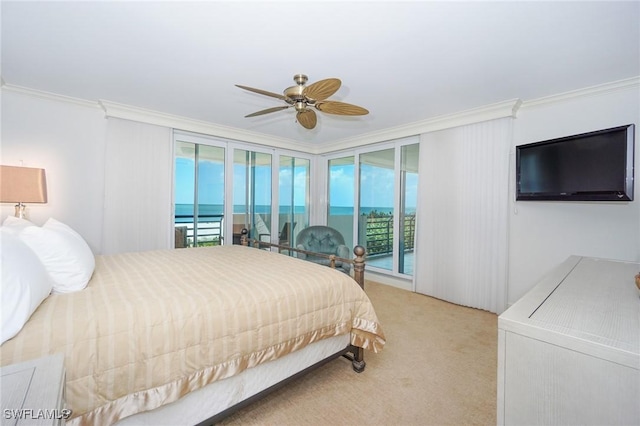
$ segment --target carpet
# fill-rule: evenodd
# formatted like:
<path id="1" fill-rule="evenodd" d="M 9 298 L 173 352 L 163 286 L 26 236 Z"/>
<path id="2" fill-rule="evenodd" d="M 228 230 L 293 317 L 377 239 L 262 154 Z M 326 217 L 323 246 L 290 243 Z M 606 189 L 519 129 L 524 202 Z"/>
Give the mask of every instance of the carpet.
<path id="1" fill-rule="evenodd" d="M 374 305 L 387 339 L 387 344 L 380 354 L 365 352 L 366 369 L 361 375 L 354 372 L 349 361 L 343 358 L 333 361 L 225 419 L 221 424 L 232 425 L 397 425 L 496 425 L 497 351 L 497 314 L 460 306 L 426 296 L 374 282 L 367 282 L 365 288 Z"/>

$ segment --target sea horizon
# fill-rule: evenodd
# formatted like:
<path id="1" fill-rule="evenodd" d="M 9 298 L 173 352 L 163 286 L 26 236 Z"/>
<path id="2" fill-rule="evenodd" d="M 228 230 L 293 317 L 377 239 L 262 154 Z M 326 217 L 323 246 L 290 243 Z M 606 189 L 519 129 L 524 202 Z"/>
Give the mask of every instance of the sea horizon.
<path id="1" fill-rule="evenodd" d="M 223 216 L 224 210 L 222 204 L 200 204 L 198 207 L 199 216 Z M 192 217 L 194 212 L 193 204 L 175 204 L 175 211 L 176 221 L 179 221 L 180 217 Z M 354 215 L 354 207 L 350 206 L 330 206 L 330 216 Z M 360 214 L 368 214 L 374 211 L 390 215 L 393 211 L 393 207 L 360 207 Z M 292 213 L 291 206 L 280 206 L 279 210 L 279 214 L 283 215 L 290 214 L 302 214 L 306 211 L 304 206 L 295 206 Z M 256 213 L 263 214 L 271 214 L 271 206 L 267 205 L 257 205 L 255 211 Z M 245 213 L 246 209 L 244 205 L 234 205 L 234 214 L 241 214 Z M 415 213 L 415 208 L 408 208 L 406 213 Z"/>

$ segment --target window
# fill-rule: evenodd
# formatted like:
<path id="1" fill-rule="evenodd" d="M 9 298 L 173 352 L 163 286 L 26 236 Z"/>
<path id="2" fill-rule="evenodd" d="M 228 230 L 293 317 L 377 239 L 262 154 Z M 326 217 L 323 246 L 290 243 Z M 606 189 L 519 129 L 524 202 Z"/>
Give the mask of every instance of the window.
<path id="1" fill-rule="evenodd" d="M 395 194 L 395 148 L 364 153 L 359 156 L 359 180 L 360 184 L 358 234 L 358 243 L 366 248 L 370 265 L 389 270 L 393 270 L 394 216 L 396 195 Z"/>
<path id="2" fill-rule="evenodd" d="M 246 228 L 249 232 L 249 237 L 283 245 L 295 246 L 295 236 L 313 220 L 317 223 L 323 222 L 325 211 L 327 224 L 341 232 L 349 248 L 361 243 L 367 250 L 369 267 L 375 271 L 401 275 L 412 275 L 417 193 L 419 145 L 416 138 L 409 138 L 362 149 L 348 155 L 338 154 L 328 159 L 327 169 L 315 175 L 327 176 L 327 206 L 311 205 L 312 193 L 323 194 L 323 187 L 311 181 L 312 156 L 281 151 L 273 149 L 191 135 L 176 134 L 175 143 L 174 199 L 175 203 L 175 247 L 194 247 L 208 245 L 239 243 L 241 229 Z M 225 240 L 225 232 L 233 235 Z"/>
<path id="3" fill-rule="evenodd" d="M 174 188 L 175 248 L 223 244 L 239 244 L 242 229 L 247 228 L 250 238 L 286 245 L 294 244 L 296 233 L 309 225 L 311 213 L 311 182 L 310 173 L 312 155 L 288 153 L 279 150 L 181 132 L 174 132 Z M 225 239 L 225 232 L 232 237 Z"/>
<path id="4" fill-rule="evenodd" d="M 223 234 L 224 202 L 224 148 L 185 141 L 177 141 L 175 147 L 174 197 L 175 233 L 175 248 L 217 245 L 222 244 Z"/>
<path id="5" fill-rule="evenodd" d="M 346 245 L 353 248 L 353 231 L 355 176 L 354 156 L 349 156 L 329 160 L 328 165 L 329 172 L 328 191 L 327 225 L 339 231 L 344 236 Z"/>
<path id="6" fill-rule="evenodd" d="M 416 209 L 418 198 L 418 173 L 419 151 L 419 144 L 401 146 L 400 171 L 400 184 L 399 219 L 400 229 L 398 243 L 399 243 L 398 272 L 402 274 L 413 275 L 413 254 L 415 238 L 416 220 Z"/>
<path id="7" fill-rule="evenodd" d="M 353 247 L 353 240 L 367 249 L 367 266 L 375 271 L 403 275 L 413 275 L 413 252 L 415 236 L 415 216 L 417 201 L 418 163 L 419 145 L 415 138 L 408 138 L 374 148 L 363 149 L 354 155 L 328 159 L 328 189 L 327 224 L 341 232 L 345 237 L 347 245 Z"/>
<path id="8" fill-rule="evenodd" d="M 272 242 L 287 246 L 295 246 L 295 237 L 300 230 L 308 227 L 310 210 L 309 206 L 310 200 L 310 160 L 287 155 L 281 155 L 279 163 L 278 193 L 279 201 L 278 233 L 277 240 L 272 239 Z"/>
<path id="9" fill-rule="evenodd" d="M 234 233 L 244 227 L 249 231 L 249 238 L 253 238 L 266 241 L 270 240 L 271 221 L 272 191 L 271 185 L 272 179 L 272 154 L 235 148 L 233 156 L 233 217 Z"/>

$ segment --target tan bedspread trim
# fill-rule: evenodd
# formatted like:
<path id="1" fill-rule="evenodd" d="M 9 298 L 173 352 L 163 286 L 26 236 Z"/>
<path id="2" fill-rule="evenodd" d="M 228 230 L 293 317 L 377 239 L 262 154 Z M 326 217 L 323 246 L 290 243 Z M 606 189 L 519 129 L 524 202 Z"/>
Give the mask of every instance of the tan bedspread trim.
<path id="1" fill-rule="evenodd" d="M 64 352 L 67 375 L 67 406 L 73 410 L 71 425 L 93 425 L 110 424 L 123 417 L 173 402 L 188 393 L 214 381 L 237 374 L 245 369 L 290 353 L 318 340 L 351 332 L 351 344 L 378 352 L 384 344 L 384 336 L 370 301 L 360 287 L 346 274 L 316 264 L 261 250 L 239 246 L 216 247 L 121 254 L 97 257 L 95 274 L 86 289 L 75 293 L 49 296 L 39 307 L 20 333 L 0 346 L 0 364 L 5 365 L 59 352 Z"/>
<path id="2" fill-rule="evenodd" d="M 305 347 L 309 344 L 322 339 L 348 333 L 350 327 L 346 324 L 334 326 L 312 332 L 296 338 L 291 341 L 282 343 L 252 354 L 238 358 L 210 367 L 195 372 L 188 376 L 155 388 L 130 394 L 104 405 L 80 417 L 76 417 L 66 423 L 71 426 L 82 425 L 112 424 L 120 419 L 144 411 L 151 410 L 175 401 L 189 393 L 216 381 L 236 375 L 247 369 L 278 358 Z"/>

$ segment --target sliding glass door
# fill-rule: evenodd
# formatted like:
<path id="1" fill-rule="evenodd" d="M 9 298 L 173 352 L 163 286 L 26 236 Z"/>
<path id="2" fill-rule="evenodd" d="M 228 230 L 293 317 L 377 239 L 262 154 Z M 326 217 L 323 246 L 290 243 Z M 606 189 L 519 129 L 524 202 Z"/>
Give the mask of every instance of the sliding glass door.
<path id="1" fill-rule="evenodd" d="M 418 198 L 418 176 L 419 144 L 403 145 L 400 150 L 400 182 L 399 221 L 400 229 L 398 242 L 399 246 L 398 255 L 398 272 L 402 274 L 413 275 L 413 263 L 414 257 L 413 253 L 415 240 L 416 218 L 416 209 Z"/>
<path id="2" fill-rule="evenodd" d="M 246 228 L 249 233 L 249 237 L 266 241 L 270 241 L 271 228 L 272 184 L 272 154 L 234 148 L 233 155 L 233 232 L 236 243 L 242 229 Z"/>
<path id="3" fill-rule="evenodd" d="M 415 138 L 407 138 L 382 145 L 379 149 L 373 148 L 363 149 L 353 155 L 328 159 L 328 193 L 327 225 L 338 230 L 344 235 L 348 246 L 353 247 L 355 241 L 367 249 L 367 267 L 374 271 L 389 273 L 395 275 L 413 275 L 413 254 L 416 224 L 415 217 L 417 198 L 419 146 Z"/>
<path id="4" fill-rule="evenodd" d="M 353 232 L 355 177 L 355 156 L 349 156 L 329 160 L 328 165 L 328 188 L 327 225 L 337 230 L 344 236 L 346 245 L 353 249 Z"/>
<path id="5" fill-rule="evenodd" d="M 231 142 L 180 134 L 176 136 L 174 193 L 175 207 L 175 247 L 194 247 L 208 245 L 239 243 L 242 229 L 248 229 L 249 237 L 293 247 L 297 233 L 308 226 L 311 220 L 311 156 L 298 155 Z M 413 255 L 417 193 L 419 145 L 413 137 L 374 147 L 362 148 L 353 153 L 328 159 L 326 222 L 342 234 L 348 247 L 359 244 L 366 247 L 369 267 L 380 272 L 403 275 L 413 275 Z M 317 216 L 324 215 L 323 211 L 313 210 Z M 225 231 L 233 233 L 225 239 Z"/>
<path id="6" fill-rule="evenodd" d="M 300 230 L 305 228 L 309 225 L 310 205 L 310 160 L 282 154 L 279 158 L 278 189 L 279 207 L 277 241 L 272 238 L 272 242 L 286 246 L 295 246 L 295 237 Z"/>
<path id="7" fill-rule="evenodd" d="M 175 179 L 174 183 L 175 247 L 179 248 L 218 245 L 222 243 L 223 237 L 224 197 L 224 176 L 225 170 L 224 163 L 225 149 L 221 147 L 184 141 L 177 141 L 175 145 Z"/>
<path id="8" fill-rule="evenodd" d="M 377 262 L 371 264 L 382 269 L 393 270 L 393 258 L 395 195 L 395 148 L 363 153 L 359 157 L 359 183 L 360 181 L 358 243 L 366 248 L 368 258 Z"/>

